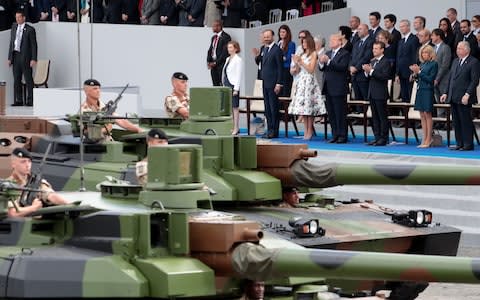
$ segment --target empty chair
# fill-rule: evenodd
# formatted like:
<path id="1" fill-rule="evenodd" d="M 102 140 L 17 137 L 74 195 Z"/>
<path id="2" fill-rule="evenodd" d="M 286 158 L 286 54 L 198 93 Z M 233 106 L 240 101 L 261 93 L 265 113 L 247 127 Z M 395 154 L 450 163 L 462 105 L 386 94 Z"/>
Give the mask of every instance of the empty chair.
<path id="1" fill-rule="evenodd" d="M 296 19 L 299 18 L 299 10 L 295 9 L 291 9 L 286 11 L 286 20 Z"/>
<path id="2" fill-rule="evenodd" d="M 34 86 L 37 88 L 41 86 L 45 86 L 47 89 L 48 87 L 49 70 L 50 66 L 50 60 L 38 60 L 36 66 L 36 68 L 34 76 Z"/>
<path id="3" fill-rule="evenodd" d="M 269 11 L 269 21 L 270 25 L 272 23 L 280 22 L 282 18 L 282 10 L 280 9 L 273 9 Z"/>
<path id="4" fill-rule="evenodd" d="M 262 22 L 259 20 L 253 20 L 255 21 L 251 21 L 250 20 L 249 25 L 250 28 L 262 26 Z"/>
<path id="5" fill-rule="evenodd" d="M 321 8 L 321 12 L 324 12 L 333 10 L 333 1 L 325 1 L 327 2 L 322 2 Z"/>

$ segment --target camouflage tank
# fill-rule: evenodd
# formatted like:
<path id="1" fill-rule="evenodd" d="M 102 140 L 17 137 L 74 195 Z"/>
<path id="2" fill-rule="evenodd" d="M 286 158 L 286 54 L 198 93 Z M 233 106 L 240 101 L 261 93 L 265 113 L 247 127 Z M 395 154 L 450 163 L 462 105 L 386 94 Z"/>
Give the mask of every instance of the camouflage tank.
<path id="1" fill-rule="evenodd" d="M 237 214 L 212 210 L 212 204 L 208 190 L 203 187 L 203 150 L 199 145 L 170 145 L 150 149 L 148 159 L 150 166 L 146 188 L 117 180 L 104 182 L 100 186 L 101 192 L 64 192 L 63 196 L 76 201 L 70 205 L 43 207 L 26 218 L 9 218 L 3 213 L 0 217 L 0 298 L 59 298 L 74 297 L 111 298 L 115 297 L 174 299 L 232 299 L 240 296 L 241 279 L 267 280 L 269 299 L 333 299 L 327 288 L 325 279 L 374 280 L 380 282 L 391 281 L 480 283 L 480 259 L 470 258 L 311 249 L 300 247 L 292 241 L 277 238 L 268 231 L 263 231 L 259 223 Z M 0 181 L 0 199 L 2 203 L 16 200 L 18 190 L 34 192 L 5 181 Z M 173 191 L 182 193 L 182 197 L 172 197 Z M 180 159 L 189 163 L 179 163 Z"/>
<path id="2" fill-rule="evenodd" d="M 197 208 L 214 209 L 224 214 L 240 216 L 259 223 L 266 237 L 262 243 L 275 246 L 286 244 L 309 248 L 388 252 L 454 256 L 457 252 L 461 233 L 458 229 L 433 223 L 430 212 L 421 210 L 404 212 L 388 210 L 371 202 L 338 203 L 330 199 L 320 199 L 313 197 L 298 208 L 282 208 L 277 206 L 282 196 L 282 185 L 301 187 L 324 187 L 347 184 L 478 184 L 478 171 L 473 168 L 449 168 L 447 173 L 442 167 L 426 166 L 412 166 L 408 167 L 331 164 L 319 165 L 311 164 L 304 159 L 316 154 L 304 145 L 257 144 L 256 138 L 248 136 L 231 136 L 230 94 L 228 89 L 217 88 L 191 89 L 191 118 L 187 121 L 172 119 L 144 118 L 139 121 L 145 127 L 159 127 L 167 132 L 172 143 L 201 145 L 202 170 L 201 179 L 216 194 L 208 196 L 202 191 L 203 198 L 192 200 L 184 190 L 168 190 L 163 193 L 170 204 L 166 205 L 163 201 L 150 203 L 147 195 L 140 192 L 142 187 L 135 184 L 134 163 L 146 154 L 145 135 L 115 131 L 117 142 L 85 145 L 84 161 L 80 161 L 80 142 L 78 137 L 73 136 L 70 123 L 64 120 L 52 119 L 1 117 L 0 124 L 3 139 L 0 158 L 1 166 L 7 166 L 8 155 L 14 147 L 21 146 L 28 148 L 35 153 L 37 166 L 49 143 L 54 144 L 42 169 L 43 176 L 58 190 L 78 190 L 82 174 L 80 166 L 84 166 L 85 187 L 89 190 L 94 190 L 97 184 L 107 176 L 119 177 L 123 200 L 127 201 L 130 196 L 136 199 L 138 193 L 142 204 L 156 208 L 169 207 L 175 209 Z M 338 282 L 329 277 L 328 282 L 333 286 L 341 286 L 347 291 L 352 290 L 377 289 L 384 282 Z M 76 195 L 85 203 L 95 202 L 95 208 L 110 210 L 109 201 L 96 201 L 96 194 L 84 193 Z M 387 286 L 395 290 L 402 290 L 405 285 L 389 282 Z M 182 180 L 191 180 L 191 175 L 185 174 Z M 150 189 L 162 188 L 151 183 Z M 125 181 L 132 183 L 124 190 Z M 99 115 L 98 120 L 110 120 Z M 316 231 L 308 231 L 312 227 L 316 227 Z M 164 178 L 166 174 L 154 176 Z M 162 158 L 161 163 L 169 162 Z M 112 191 L 117 188 L 113 183 Z"/>

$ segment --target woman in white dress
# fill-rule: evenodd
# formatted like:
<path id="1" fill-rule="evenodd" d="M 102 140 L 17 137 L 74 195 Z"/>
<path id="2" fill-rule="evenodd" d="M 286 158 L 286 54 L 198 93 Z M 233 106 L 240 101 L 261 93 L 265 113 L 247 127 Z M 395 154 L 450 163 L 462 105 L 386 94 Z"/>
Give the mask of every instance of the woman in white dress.
<path id="1" fill-rule="evenodd" d="M 294 93 L 288 110 L 288 114 L 299 115 L 303 116 L 305 129 L 304 134 L 304 139 L 309 140 L 312 138 L 314 130 L 314 120 L 315 116 L 320 116 L 326 114 L 325 101 L 324 96 L 321 95 L 321 90 L 315 75 L 315 71 L 317 67 L 318 57 L 315 48 L 315 43 L 312 36 L 308 36 L 302 41 L 303 53 L 300 55 L 294 55 L 292 59 L 295 63 L 291 70 L 292 74 L 298 74 Z"/>
<path id="2" fill-rule="evenodd" d="M 229 54 L 229 57 L 227 57 L 222 73 L 222 82 L 224 86 L 232 88 L 232 99 L 233 121 L 234 128 L 232 130 L 232 135 L 237 135 L 239 132 L 239 97 L 240 85 L 243 69 L 243 65 L 241 57 L 237 54 L 240 52 L 240 47 L 238 41 L 230 41 L 227 46 L 227 50 Z"/>

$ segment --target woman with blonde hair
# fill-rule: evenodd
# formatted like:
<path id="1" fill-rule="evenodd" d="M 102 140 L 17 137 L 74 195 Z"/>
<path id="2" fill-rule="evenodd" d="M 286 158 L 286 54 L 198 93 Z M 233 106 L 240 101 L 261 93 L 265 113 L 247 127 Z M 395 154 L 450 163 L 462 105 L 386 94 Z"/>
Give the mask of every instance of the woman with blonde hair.
<path id="1" fill-rule="evenodd" d="M 417 82 L 417 90 L 414 109 L 420 111 L 421 123 L 423 135 L 422 142 L 417 148 L 427 148 L 431 146 L 432 142 L 432 136 L 433 124 L 432 115 L 434 99 L 434 83 L 438 70 L 438 65 L 435 60 L 435 52 L 432 46 L 428 45 L 424 45 L 419 50 L 419 59 L 421 63 L 419 66 L 415 64 L 409 67 L 413 73 L 413 77 Z"/>
<path id="2" fill-rule="evenodd" d="M 240 47 L 238 41 L 230 41 L 227 45 L 227 49 L 229 56 L 227 58 L 222 71 L 222 82 L 224 86 L 232 88 L 232 99 L 233 121 L 234 126 L 232 130 L 232 135 L 237 135 L 239 132 L 239 98 L 240 84 L 243 70 L 241 57 L 237 54 L 240 52 Z"/>
<path id="3" fill-rule="evenodd" d="M 309 140 L 312 138 L 314 130 L 314 120 L 315 116 L 321 116 L 326 114 L 325 100 L 323 95 L 321 95 L 321 90 L 315 75 L 315 70 L 317 67 L 318 58 L 313 37 L 310 35 L 302 39 L 302 43 L 303 53 L 299 55 L 294 55 L 292 59 L 295 64 L 290 68 L 293 75 L 298 74 L 296 82 L 296 87 L 290 104 L 288 110 L 288 114 L 303 116 L 305 129 L 304 132 L 304 139 Z"/>

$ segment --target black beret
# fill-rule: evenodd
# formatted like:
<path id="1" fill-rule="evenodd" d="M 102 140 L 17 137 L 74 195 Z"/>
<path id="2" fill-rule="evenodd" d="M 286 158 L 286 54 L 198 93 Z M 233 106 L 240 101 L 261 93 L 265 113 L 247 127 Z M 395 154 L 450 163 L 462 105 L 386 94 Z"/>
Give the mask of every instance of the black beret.
<path id="1" fill-rule="evenodd" d="M 101 86 L 100 82 L 95 79 L 87 79 L 86 81 L 85 79 L 84 85 L 91 86 Z"/>
<path id="2" fill-rule="evenodd" d="M 283 193 L 297 192 L 299 190 L 295 187 L 283 187 L 282 192 L 283 190 Z"/>
<path id="3" fill-rule="evenodd" d="M 188 79 L 187 75 L 181 72 L 176 72 L 173 74 L 173 78 L 179 79 L 182 80 L 188 80 Z"/>
<path id="4" fill-rule="evenodd" d="M 12 151 L 12 155 L 13 155 L 20 158 L 30 158 L 28 159 L 32 160 L 32 156 L 30 152 L 24 148 L 16 148 Z"/>
<path id="5" fill-rule="evenodd" d="M 168 140 L 168 138 L 164 131 L 160 130 L 162 129 L 152 128 L 154 129 L 150 129 L 148 133 L 148 137 L 156 139 Z"/>

